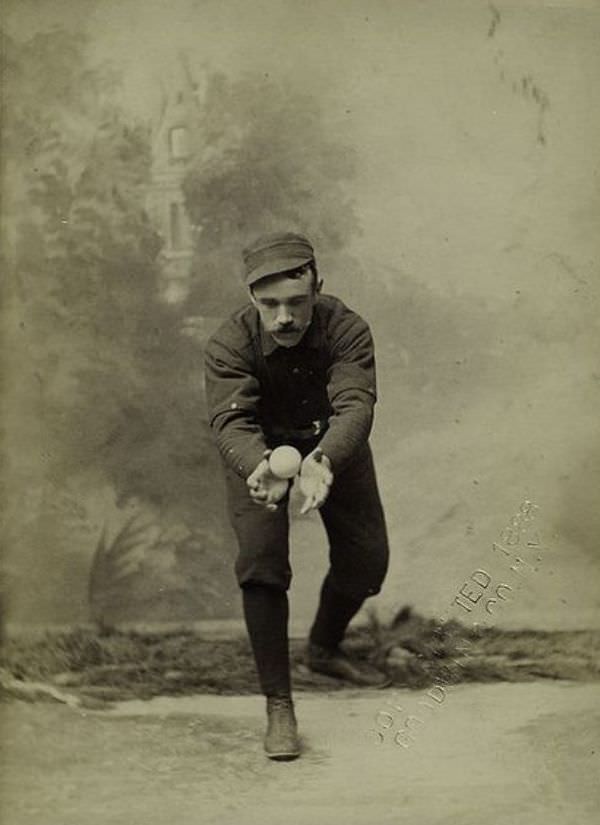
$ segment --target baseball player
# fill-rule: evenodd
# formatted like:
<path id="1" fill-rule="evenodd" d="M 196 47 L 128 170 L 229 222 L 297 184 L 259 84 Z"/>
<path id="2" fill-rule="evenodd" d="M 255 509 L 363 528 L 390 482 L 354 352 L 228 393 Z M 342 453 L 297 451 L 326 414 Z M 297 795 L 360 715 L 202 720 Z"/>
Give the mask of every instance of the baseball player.
<path id="1" fill-rule="evenodd" d="M 318 609 L 309 636 L 305 662 L 311 670 L 361 685 L 380 687 L 388 683 L 386 676 L 373 667 L 353 660 L 339 648 L 347 626 L 367 598 L 379 592 L 388 567 L 388 540 L 369 442 L 377 391 L 373 342 L 367 323 L 336 297 L 323 294 L 312 243 L 303 235 L 287 232 L 261 237 L 243 251 L 244 277 L 250 301 L 230 317 L 209 340 L 205 352 L 205 379 L 210 424 L 224 463 L 230 518 L 239 546 L 235 569 L 242 595 L 244 616 L 267 709 L 266 755 L 273 759 L 292 759 L 301 754 L 291 688 L 288 636 L 288 589 L 290 585 L 288 500 L 291 481 L 271 472 L 269 452 L 281 444 L 294 447 L 301 453 L 300 482 L 305 499 L 302 511 L 319 510 L 329 542 L 329 567 L 321 589 Z"/>

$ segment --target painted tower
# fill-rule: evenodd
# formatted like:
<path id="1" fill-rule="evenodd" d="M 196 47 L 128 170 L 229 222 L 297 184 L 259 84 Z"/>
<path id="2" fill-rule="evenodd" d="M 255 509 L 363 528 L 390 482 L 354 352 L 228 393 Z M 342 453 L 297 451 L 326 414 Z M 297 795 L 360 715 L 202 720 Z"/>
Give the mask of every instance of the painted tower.
<path id="1" fill-rule="evenodd" d="M 177 303 L 188 295 L 190 280 L 190 269 L 194 244 L 195 228 L 191 225 L 185 208 L 182 184 L 190 165 L 195 146 L 201 132 L 200 87 L 193 79 L 184 55 L 180 55 L 179 63 L 163 96 L 160 111 L 153 130 L 151 182 L 147 191 L 147 209 L 154 225 L 163 238 L 164 244 L 161 255 L 162 282 L 159 287 L 164 298 L 168 303 Z"/>

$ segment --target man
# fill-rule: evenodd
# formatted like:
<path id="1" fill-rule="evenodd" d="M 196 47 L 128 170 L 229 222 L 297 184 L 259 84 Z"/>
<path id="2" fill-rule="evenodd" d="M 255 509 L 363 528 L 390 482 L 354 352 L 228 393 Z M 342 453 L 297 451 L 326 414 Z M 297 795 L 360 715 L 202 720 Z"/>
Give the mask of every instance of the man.
<path id="1" fill-rule="evenodd" d="M 372 338 L 366 322 L 333 296 L 323 295 L 312 244 L 301 234 L 279 233 L 260 238 L 244 251 L 244 277 L 251 301 L 223 324 L 206 345 L 205 376 L 210 423 L 224 461 L 230 518 L 240 546 L 235 570 L 242 593 L 244 614 L 262 691 L 267 699 L 266 755 L 273 759 L 294 759 L 300 752 L 291 689 L 288 641 L 288 591 L 290 580 L 287 507 L 290 483 L 271 474 L 268 458 L 272 449 L 283 444 L 297 447 L 303 458 L 300 473 L 301 488 L 305 496 L 303 512 L 318 508 L 329 539 L 330 566 L 322 586 L 318 611 L 309 636 L 306 665 L 313 670 L 363 685 L 384 686 L 389 680 L 372 667 L 354 662 L 338 648 L 347 626 L 366 598 L 379 592 L 387 570 L 389 545 L 368 441 L 376 396 L 375 364 Z"/>

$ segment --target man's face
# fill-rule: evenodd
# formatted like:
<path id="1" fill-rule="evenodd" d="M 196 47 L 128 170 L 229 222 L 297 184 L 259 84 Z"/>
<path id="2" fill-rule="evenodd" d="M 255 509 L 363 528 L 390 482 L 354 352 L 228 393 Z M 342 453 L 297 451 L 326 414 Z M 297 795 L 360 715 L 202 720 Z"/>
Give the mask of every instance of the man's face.
<path id="1" fill-rule="evenodd" d="M 311 322 L 314 307 L 321 284 L 315 286 L 313 273 L 308 268 L 299 278 L 290 278 L 283 275 L 270 277 L 254 284 L 251 293 L 251 299 L 259 314 L 261 322 L 266 331 L 272 336 L 278 345 L 289 348 L 299 343 Z"/>

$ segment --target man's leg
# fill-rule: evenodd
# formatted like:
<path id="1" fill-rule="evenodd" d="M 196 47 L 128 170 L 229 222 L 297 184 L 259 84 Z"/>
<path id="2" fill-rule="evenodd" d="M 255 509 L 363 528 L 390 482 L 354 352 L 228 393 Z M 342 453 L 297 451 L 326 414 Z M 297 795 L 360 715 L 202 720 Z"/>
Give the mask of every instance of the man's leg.
<path id="1" fill-rule="evenodd" d="M 343 639 L 347 626 L 364 602 L 363 598 L 353 598 L 344 595 L 335 590 L 331 583 L 331 577 L 329 572 L 323 581 L 317 613 L 310 632 L 310 641 L 319 646 L 332 649 L 336 648 Z"/>
<path id="2" fill-rule="evenodd" d="M 322 586 L 317 614 L 310 633 L 309 663 L 313 669 L 339 676 L 362 684 L 380 686 L 389 681 L 379 672 L 350 662 L 338 649 L 348 624 L 367 598 L 379 592 L 387 571 L 389 555 L 387 532 L 370 449 L 367 444 L 356 458 L 334 482 L 327 500 L 320 511 L 328 535 L 330 547 L 330 567 Z"/>
<path id="3" fill-rule="evenodd" d="M 286 592 L 268 586 L 253 584 L 242 588 L 244 616 L 256 664 L 259 681 L 264 696 L 291 696 L 288 633 L 288 600 Z"/>
<path id="4" fill-rule="evenodd" d="M 235 568 L 237 579 L 242 591 L 244 615 L 262 692 L 267 697 L 268 728 L 265 740 L 265 749 L 269 757 L 275 759 L 290 759 L 299 755 L 296 723 L 291 696 L 288 631 L 289 610 L 287 592 L 291 579 L 289 557 L 287 496 L 273 512 L 251 501 L 245 481 L 231 471 L 227 471 L 226 476 L 230 519 L 238 540 L 239 551 Z"/>

